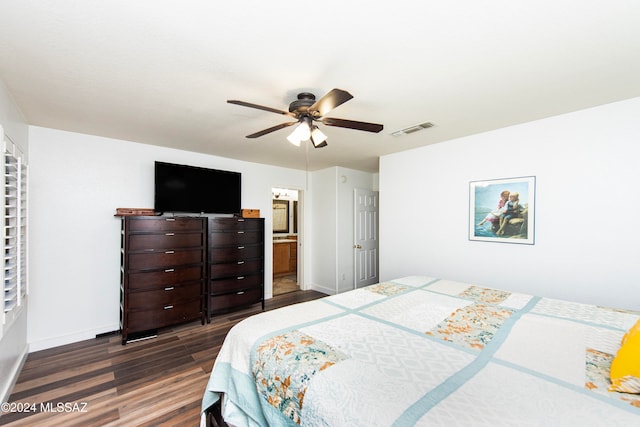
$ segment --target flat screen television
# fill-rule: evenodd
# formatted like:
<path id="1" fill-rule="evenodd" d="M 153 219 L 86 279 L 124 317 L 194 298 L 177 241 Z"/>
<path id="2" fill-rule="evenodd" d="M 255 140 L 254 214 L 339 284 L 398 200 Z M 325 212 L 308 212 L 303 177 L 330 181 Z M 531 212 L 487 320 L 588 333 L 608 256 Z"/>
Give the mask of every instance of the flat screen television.
<path id="1" fill-rule="evenodd" d="M 236 214 L 241 212 L 241 174 L 242 173 L 155 161 L 155 187 L 154 208 L 156 212 L 205 213 L 228 214 Z"/>

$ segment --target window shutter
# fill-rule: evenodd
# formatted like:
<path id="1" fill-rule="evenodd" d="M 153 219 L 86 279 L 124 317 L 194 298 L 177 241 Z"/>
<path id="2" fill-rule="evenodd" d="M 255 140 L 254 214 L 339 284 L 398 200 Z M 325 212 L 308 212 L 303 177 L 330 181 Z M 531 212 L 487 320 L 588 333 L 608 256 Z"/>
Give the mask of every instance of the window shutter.
<path id="1" fill-rule="evenodd" d="M 2 307 L 2 327 L 0 331 L 5 330 L 11 323 L 27 295 L 26 273 L 27 245 L 27 175 L 24 157 L 19 149 L 2 131 L 0 126 L 0 136 L 2 140 L 2 146 L 3 160 L 2 164 L 3 178 L 3 245 L 4 265 L 2 271 L 3 296 Z"/>

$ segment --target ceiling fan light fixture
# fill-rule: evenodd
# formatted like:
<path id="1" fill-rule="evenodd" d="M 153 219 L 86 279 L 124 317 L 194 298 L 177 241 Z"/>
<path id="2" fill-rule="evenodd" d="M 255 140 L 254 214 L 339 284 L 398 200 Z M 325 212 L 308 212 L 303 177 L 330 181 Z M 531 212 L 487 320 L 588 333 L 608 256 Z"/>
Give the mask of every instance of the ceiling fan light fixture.
<path id="1" fill-rule="evenodd" d="M 292 144 L 299 147 L 301 143 L 301 140 L 297 134 L 296 130 L 294 130 L 287 138 L 288 141 Z"/>
<path id="2" fill-rule="evenodd" d="M 315 148 L 320 148 L 326 146 L 327 146 L 326 139 L 327 141 L 327 136 L 319 129 L 317 125 L 313 125 L 312 127 L 310 139 Z"/>
<path id="3" fill-rule="evenodd" d="M 287 138 L 293 145 L 300 146 L 301 142 L 310 139 L 311 133 L 308 122 L 303 118 L 298 126 L 294 130 Z"/>
<path id="4" fill-rule="evenodd" d="M 287 138 L 291 143 L 297 146 L 300 146 L 300 143 L 303 141 L 309 140 L 311 136 L 311 119 L 308 117 L 304 117 L 300 119 L 300 123 L 294 130 Z"/>
<path id="5" fill-rule="evenodd" d="M 314 148 L 320 148 L 325 147 L 329 144 L 325 140 L 321 142 L 318 142 L 314 141 L 313 137 L 311 137 L 311 141 L 314 146 Z"/>

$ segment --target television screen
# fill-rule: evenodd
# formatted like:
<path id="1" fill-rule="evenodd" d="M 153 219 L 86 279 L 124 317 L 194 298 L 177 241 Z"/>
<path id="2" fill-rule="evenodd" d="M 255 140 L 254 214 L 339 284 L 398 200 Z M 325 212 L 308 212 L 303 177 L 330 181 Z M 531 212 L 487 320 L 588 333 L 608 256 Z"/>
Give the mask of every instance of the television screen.
<path id="1" fill-rule="evenodd" d="M 155 161 L 155 189 L 154 208 L 156 212 L 210 213 L 227 214 L 235 214 L 241 212 L 241 173 L 235 172 L 160 162 Z"/>

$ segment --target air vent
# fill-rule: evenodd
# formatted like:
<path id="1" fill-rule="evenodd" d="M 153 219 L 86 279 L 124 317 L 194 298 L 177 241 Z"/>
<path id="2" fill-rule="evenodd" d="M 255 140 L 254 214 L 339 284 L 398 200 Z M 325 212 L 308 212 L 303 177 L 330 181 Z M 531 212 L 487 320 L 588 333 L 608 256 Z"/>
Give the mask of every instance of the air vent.
<path id="1" fill-rule="evenodd" d="M 396 131 L 390 134 L 393 136 L 399 136 L 412 133 L 435 126 L 433 123 L 429 122 L 425 122 L 425 123 L 418 124 L 401 130 Z"/>

